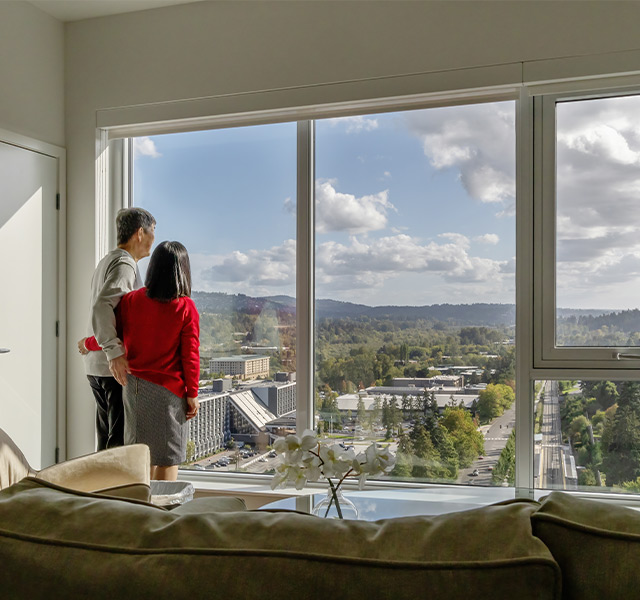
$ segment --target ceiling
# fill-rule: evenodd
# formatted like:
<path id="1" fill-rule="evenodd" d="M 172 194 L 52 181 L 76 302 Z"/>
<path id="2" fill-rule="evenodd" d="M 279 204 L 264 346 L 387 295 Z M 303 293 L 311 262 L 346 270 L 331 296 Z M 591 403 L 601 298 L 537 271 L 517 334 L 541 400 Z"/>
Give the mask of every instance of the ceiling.
<path id="1" fill-rule="evenodd" d="M 57 19 L 64 22 L 72 21 L 117 14 L 144 10 L 179 4 L 183 4 L 203 0 L 23 0 L 28 2 Z"/>

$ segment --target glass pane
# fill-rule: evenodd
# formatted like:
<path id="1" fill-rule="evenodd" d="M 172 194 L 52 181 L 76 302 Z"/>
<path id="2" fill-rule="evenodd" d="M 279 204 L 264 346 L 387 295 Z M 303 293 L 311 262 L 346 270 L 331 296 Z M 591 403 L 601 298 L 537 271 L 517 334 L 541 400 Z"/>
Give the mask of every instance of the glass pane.
<path id="1" fill-rule="evenodd" d="M 200 353 L 201 357 L 200 408 L 198 416 L 188 422 L 187 467 L 199 470 L 263 472 L 274 467 L 269 447 L 273 436 L 295 427 L 296 383 L 295 283 L 296 185 L 296 123 L 283 124 L 134 138 L 134 204 L 148 209 L 157 219 L 156 242 L 168 239 L 182 241 L 190 253 L 193 297 L 200 314 Z"/>
<path id="2" fill-rule="evenodd" d="M 535 432 L 534 479 L 536 488 L 631 493 L 640 493 L 640 383 L 623 381 L 560 381 L 538 381 L 535 385 Z"/>
<path id="3" fill-rule="evenodd" d="M 392 479 L 483 485 L 510 485 L 493 473 L 515 423 L 514 389 L 515 249 L 515 103 L 505 102 L 322 120 L 316 122 L 316 420 L 319 433 L 359 452 L 372 443 L 389 444 L 398 457 Z"/>
<path id="4" fill-rule="evenodd" d="M 559 103 L 557 107 L 557 126 L 556 329 L 556 345 L 561 346 L 640 346 L 640 315 L 638 300 L 640 293 L 640 239 L 637 234 L 640 223 L 640 130 L 637 125 L 640 118 L 640 96 L 623 97 Z"/>

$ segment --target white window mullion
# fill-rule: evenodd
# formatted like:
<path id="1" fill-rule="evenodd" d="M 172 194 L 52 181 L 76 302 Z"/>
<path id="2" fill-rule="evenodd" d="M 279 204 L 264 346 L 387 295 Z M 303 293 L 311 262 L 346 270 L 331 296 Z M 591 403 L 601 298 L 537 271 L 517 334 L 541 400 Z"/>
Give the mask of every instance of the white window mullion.
<path id="1" fill-rule="evenodd" d="M 532 126 L 534 117 L 533 108 L 533 100 L 524 87 L 516 106 L 516 464 L 515 483 L 517 496 L 533 497 L 533 384 L 530 378 L 530 369 L 532 362 L 533 338 L 533 325 L 531 317 L 533 310 L 533 279 L 532 275 L 533 255 L 533 160 L 534 152 Z"/>
<path id="2" fill-rule="evenodd" d="M 314 279 L 315 275 L 314 174 L 315 162 L 314 121 L 299 121 L 297 128 L 297 233 L 296 316 L 297 339 L 296 350 L 297 372 L 297 402 L 296 425 L 299 432 L 314 428 L 314 373 L 315 339 L 314 335 L 315 315 L 314 307 L 315 295 Z"/>

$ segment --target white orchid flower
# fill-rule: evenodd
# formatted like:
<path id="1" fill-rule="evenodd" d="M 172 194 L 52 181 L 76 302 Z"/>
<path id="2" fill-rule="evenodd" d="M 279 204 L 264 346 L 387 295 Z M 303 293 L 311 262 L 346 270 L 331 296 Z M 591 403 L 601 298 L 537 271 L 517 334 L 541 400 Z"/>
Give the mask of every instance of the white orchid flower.
<path id="1" fill-rule="evenodd" d="M 288 483 L 293 483 L 298 490 L 302 489 L 307 482 L 307 478 L 303 468 L 298 465 L 291 465 L 283 462 L 276 467 L 276 473 L 271 482 L 271 489 L 275 489 L 277 487 L 283 487 Z"/>
<path id="2" fill-rule="evenodd" d="M 322 465 L 321 461 L 319 457 L 312 454 L 310 454 L 304 459 L 303 463 L 305 468 L 308 481 L 314 482 L 319 480 L 323 476 Z"/>
<path id="3" fill-rule="evenodd" d="M 360 463 L 360 473 L 367 475 L 375 475 L 386 471 L 393 467 L 395 463 L 395 457 L 390 451 L 388 445 L 382 448 L 378 448 L 376 443 L 372 443 L 363 453 L 359 454 L 358 459 Z"/>
<path id="4" fill-rule="evenodd" d="M 337 444 L 329 446 L 325 445 L 321 445 L 319 450 L 320 458 L 323 463 L 321 468 L 325 478 L 333 477 L 338 478 L 342 477 L 352 466 L 353 460 L 355 457 L 353 450 L 346 450 Z"/>
<path id="5" fill-rule="evenodd" d="M 387 446 L 379 449 L 376 443 L 372 443 L 365 451 L 356 456 L 352 448 L 348 450 L 338 444 L 320 443 L 314 431 L 305 430 L 301 436 L 291 435 L 276 440 L 272 448 L 280 455 L 276 471 L 271 483 L 271 489 L 293 483 L 297 489 L 302 489 L 308 481 L 317 481 L 323 477 L 327 479 L 342 479 L 347 473 L 359 476 L 360 488 L 364 487 L 367 476 L 374 475 L 390 470 L 395 463 L 395 458 Z M 317 452 L 312 450 L 317 447 Z"/>
<path id="6" fill-rule="evenodd" d="M 312 430 L 305 430 L 300 438 L 292 433 L 283 438 L 278 438 L 274 443 L 273 448 L 277 453 L 282 454 L 289 452 L 291 453 L 299 451 L 305 452 L 310 450 L 317 445 L 317 438 Z"/>

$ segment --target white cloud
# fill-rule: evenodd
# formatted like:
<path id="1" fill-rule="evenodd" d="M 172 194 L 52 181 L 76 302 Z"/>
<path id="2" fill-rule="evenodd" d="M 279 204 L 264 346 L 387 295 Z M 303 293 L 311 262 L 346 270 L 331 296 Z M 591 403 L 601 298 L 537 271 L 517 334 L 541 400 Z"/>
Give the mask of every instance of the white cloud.
<path id="1" fill-rule="evenodd" d="M 210 283 L 241 283 L 242 290 L 263 289 L 267 287 L 273 287 L 292 286 L 295 281 L 295 270 L 296 260 L 295 256 L 296 246 L 295 240 L 286 240 L 282 245 L 263 250 L 234 251 L 217 259 L 215 264 L 206 269 L 202 274 L 204 280 Z"/>
<path id="2" fill-rule="evenodd" d="M 468 253 L 468 240 L 465 236 L 450 233 L 440 236 L 450 241 L 440 244 L 432 242 L 424 244 L 408 235 L 402 234 L 364 241 L 352 237 L 348 245 L 331 241 L 320 244 L 316 251 L 316 268 L 322 277 L 321 282 L 325 284 L 343 280 L 343 284 L 354 279 L 375 281 L 380 283 L 399 273 L 431 273 L 439 275 L 443 280 L 464 283 L 501 280 L 509 270 L 507 262 L 471 256 Z"/>
<path id="3" fill-rule="evenodd" d="M 456 233 L 449 233 L 445 232 L 437 235 L 440 237 L 448 240 L 452 243 L 462 248 L 469 249 L 470 243 L 468 237 L 462 234 Z"/>
<path id="4" fill-rule="evenodd" d="M 393 205 L 388 199 L 388 190 L 384 190 L 376 194 L 357 197 L 355 195 L 339 192 L 335 189 L 333 181 L 316 181 L 316 232 L 321 233 L 343 231 L 352 234 L 363 233 L 382 229 L 387 226 L 387 211 L 395 209 Z"/>
<path id="5" fill-rule="evenodd" d="M 582 153 L 592 155 L 604 160 L 625 165 L 637 164 L 640 159 L 640 154 L 630 148 L 628 142 L 623 133 L 606 124 L 595 123 L 590 127 L 559 133 L 558 142 L 565 145 L 567 149 L 572 149 Z"/>
<path id="6" fill-rule="evenodd" d="M 145 156 L 149 156 L 153 158 L 157 158 L 161 156 L 157 149 L 153 140 L 146 136 L 144 137 L 138 137 L 133 139 L 133 143 L 134 157 Z"/>
<path id="7" fill-rule="evenodd" d="M 454 168 L 459 171 L 460 181 L 470 196 L 484 203 L 512 204 L 515 198 L 515 112 L 513 104 L 495 103 L 441 108 L 409 112 L 405 118 L 408 128 L 422 139 L 424 152 L 433 167 L 439 170 Z M 511 216 L 509 211 L 501 211 L 497 216 Z"/>
<path id="8" fill-rule="evenodd" d="M 444 288 L 451 294 L 458 287 L 466 302 L 476 301 L 480 292 L 485 299 L 503 298 L 513 283 L 514 261 L 499 261 L 469 255 L 469 240 L 461 234 L 448 233 L 441 236 L 443 243 L 425 242 L 405 234 L 398 234 L 374 239 L 351 237 L 347 243 L 329 241 L 319 244 L 316 249 L 316 279 L 319 292 L 368 290 L 367 296 L 355 301 L 374 304 L 374 294 L 393 294 L 397 291 L 388 282 L 410 275 L 409 287 L 417 286 L 407 297 L 404 285 L 403 303 L 410 305 L 415 297 L 424 295 L 425 282 L 430 282 L 430 297 L 443 301 L 454 296 L 442 296 Z M 281 290 L 292 293 L 295 282 L 295 240 L 286 240 L 283 244 L 264 250 L 234 251 L 222 256 L 191 255 L 195 290 L 241 292 L 251 295 L 270 295 Z"/>
<path id="9" fill-rule="evenodd" d="M 640 125 L 637 116 L 640 112 L 640 98 L 626 97 L 558 104 L 557 127 L 557 208 L 558 306 L 588 306 L 637 306 L 637 296 L 640 292 L 640 240 L 637 232 L 640 227 Z"/>
<path id="10" fill-rule="evenodd" d="M 327 121 L 333 126 L 343 125 L 346 129 L 346 133 L 359 133 L 365 131 L 371 131 L 377 129 L 379 125 L 377 119 L 368 117 L 358 116 L 353 116 L 349 117 L 333 118 Z"/>
<path id="11" fill-rule="evenodd" d="M 482 244 L 493 245 L 497 245 L 499 242 L 499 236 L 496 234 L 489 233 L 481 235 L 472 238 L 477 242 Z"/>

